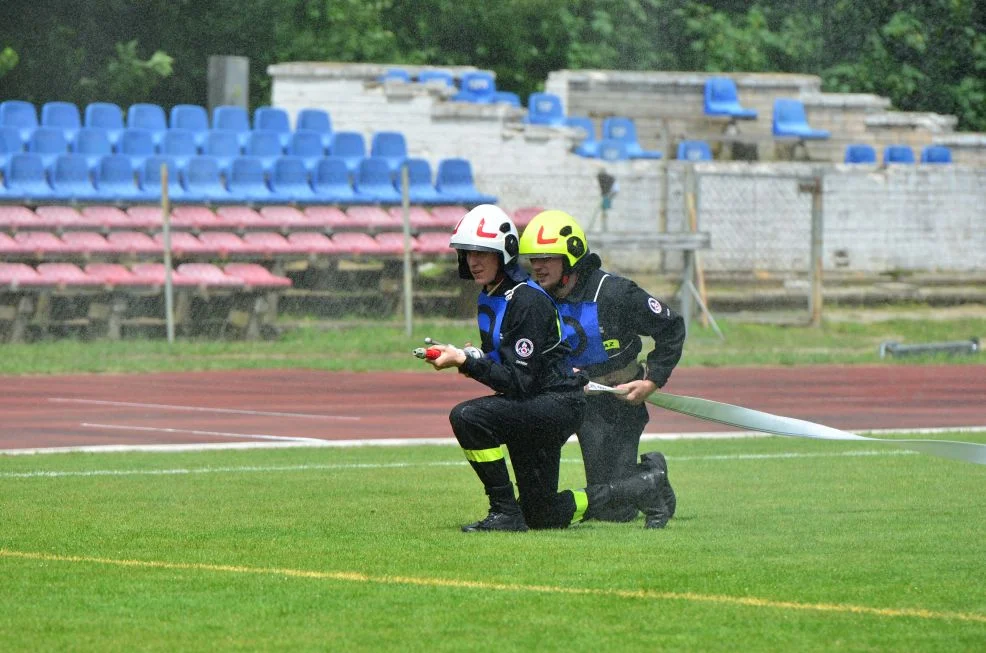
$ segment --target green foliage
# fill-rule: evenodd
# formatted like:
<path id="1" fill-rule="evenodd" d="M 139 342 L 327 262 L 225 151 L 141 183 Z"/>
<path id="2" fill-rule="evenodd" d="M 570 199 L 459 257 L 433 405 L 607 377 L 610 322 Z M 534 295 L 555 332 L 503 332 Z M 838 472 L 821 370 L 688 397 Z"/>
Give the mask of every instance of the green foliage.
<path id="1" fill-rule="evenodd" d="M 0 77 L 2 77 L 16 66 L 18 62 L 18 54 L 10 47 L 5 47 L 0 53 Z"/>
<path id="2" fill-rule="evenodd" d="M 161 80 L 170 76 L 173 69 L 173 58 L 160 50 L 153 53 L 149 59 L 141 60 L 137 54 L 138 43 L 135 39 L 128 42 L 116 44 L 116 57 L 107 62 L 96 78 L 82 78 L 79 82 L 79 92 L 76 97 L 85 98 L 80 100 L 87 103 L 97 101 L 112 102 L 125 106 L 137 101 L 145 101 L 153 89 Z"/>

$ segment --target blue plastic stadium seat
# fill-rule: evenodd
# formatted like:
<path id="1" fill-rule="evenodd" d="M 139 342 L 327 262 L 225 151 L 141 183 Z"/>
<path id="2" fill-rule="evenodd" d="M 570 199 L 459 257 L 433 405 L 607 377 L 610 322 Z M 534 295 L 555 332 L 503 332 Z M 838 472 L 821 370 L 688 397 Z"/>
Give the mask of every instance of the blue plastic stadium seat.
<path id="1" fill-rule="evenodd" d="M 556 94 L 535 92 L 529 95 L 528 102 L 528 113 L 523 122 L 531 124 L 550 125 L 562 126 L 566 125 L 566 119 L 560 98 Z"/>
<path id="2" fill-rule="evenodd" d="M 384 204 L 400 204 L 402 195 L 395 189 L 390 165 L 386 159 L 371 156 L 363 159 L 360 163 L 354 184 L 357 196 L 361 196 L 368 202 L 374 202 Z"/>
<path id="3" fill-rule="evenodd" d="M 327 151 L 331 144 L 331 136 L 333 132 L 331 118 L 328 112 L 321 109 L 311 108 L 307 108 L 299 111 L 297 118 L 296 130 L 308 130 L 317 132 L 321 135 L 323 149 Z"/>
<path id="4" fill-rule="evenodd" d="M 312 203 L 316 201 L 315 194 L 309 181 L 308 171 L 302 158 L 295 156 L 284 156 L 277 159 L 274 165 L 270 181 L 270 186 L 274 201 L 286 203 Z"/>
<path id="5" fill-rule="evenodd" d="M 128 129 L 143 129 L 150 132 L 155 148 L 160 148 L 164 133 L 168 128 L 167 120 L 164 108 L 156 104 L 146 103 L 135 103 L 128 108 L 126 125 Z"/>
<path id="6" fill-rule="evenodd" d="M 259 159 L 263 165 L 265 174 L 269 176 L 273 169 L 275 160 L 284 154 L 281 142 L 281 137 L 278 132 L 266 130 L 254 130 L 249 133 L 244 154 Z"/>
<path id="7" fill-rule="evenodd" d="M 113 154 L 102 157 L 94 173 L 94 182 L 98 199 L 114 203 L 127 202 L 139 199 L 139 192 L 136 182 L 134 166 L 129 156 L 121 154 Z"/>
<path id="8" fill-rule="evenodd" d="M 872 145 L 866 144 L 850 144 L 846 146 L 844 158 L 844 162 L 848 164 L 877 164 L 877 159 L 876 150 Z"/>
<path id="9" fill-rule="evenodd" d="M 408 158 L 406 140 L 402 132 L 384 131 L 373 134 L 371 142 L 370 156 L 385 160 L 392 176 L 396 176 L 402 163 Z"/>
<path id="10" fill-rule="evenodd" d="M 51 127 L 38 127 L 32 132 L 27 145 L 27 151 L 39 154 L 46 170 L 50 170 L 57 156 L 68 152 L 68 145 L 62 129 Z"/>
<path id="11" fill-rule="evenodd" d="M 37 111 L 33 103 L 20 100 L 7 100 L 0 103 L 0 126 L 14 127 L 18 130 L 22 145 L 26 145 L 32 132 L 39 126 Z"/>
<path id="12" fill-rule="evenodd" d="M 183 168 L 191 157 L 198 155 L 198 150 L 194 132 L 186 129 L 178 128 L 167 129 L 164 135 L 160 148 L 161 154 L 171 157 L 179 168 Z"/>
<path id="13" fill-rule="evenodd" d="M 384 82 L 404 82 L 406 83 L 411 82 L 411 75 L 406 70 L 399 68 L 388 68 L 384 74 L 380 76 L 379 81 Z"/>
<path id="14" fill-rule="evenodd" d="M 596 158 L 599 154 L 599 142 L 596 136 L 595 126 L 592 120 L 588 117 L 576 116 L 570 116 L 565 119 L 565 125 L 571 127 L 580 129 L 584 131 L 586 135 L 584 139 L 573 150 L 577 155 L 589 158 Z"/>
<path id="15" fill-rule="evenodd" d="M 41 155 L 30 152 L 19 152 L 11 155 L 9 159 L 4 177 L 5 190 L 2 194 L 3 198 L 29 202 L 46 201 L 54 199 L 53 190 L 48 181 Z"/>
<path id="16" fill-rule="evenodd" d="M 408 171 L 409 202 L 413 204 L 438 204 L 452 200 L 447 200 L 437 192 L 433 183 L 431 166 L 427 160 L 419 158 L 410 158 L 405 161 Z M 400 193 L 400 176 L 395 184 Z"/>
<path id="17" fill-rule="evenodd" d="M 915 163 L 915 158 L 913 149 L 909 146 L 905 145 L 887 145 L 883 151 L 883 161 L 884 165 L 891 164 L 911 164 Z"/>
<path id="18" fill-rule="evenodd" d="M 515 93 L 508 91 L 495 91 L 492 100 L 493 103 L 504 104 L 518 108 L 522 106 L 519 96 Z"/>
<path id="19" fill-rule="evenodd" d="M 602 131 L 603 139 L 617 140 L 624 143 L 629 158 L 648 159 L 659 159 L 663 156 L 660 151 L 644 150 L 640 145 L 638 139 L 634 121 L 625 117 L 610 117 L 603 120 Z"/>
<path id="20" fill-rule="evenodd" d="M 350 175 L 355 176 L 361 160 L 366 157 L 366 149 L 364 137 L 361 133 L 355 132 L 343 131 L 333 133 L 329 152 L 332 156 L 339 157 L 345 160 Z"/>
<path id="21" fill-rule="evenodd" d="M 97 199 L 97 193 L 92 180 L 91 169 L 86 156 L 82 154 L 69 153 L 60 155 L 55 160 L 51 175 L 51 184 L 54 198 L 63 201 L 91 201 Z"/>
<path id="22" fill-rule="evenodd" d="M 687 161 L 709 161 L 713 160 L 711 149 L 708 143 L 702 140 L 686 140 L 679 142 L 677 149 L 677 159 Z"/>
<path id="23" fill-rule="evenodd" d="M 453 74 L 448 71 L 435 69 L 421 71 L 418 75 L 418 82 L 421 83 L 441 85 L 452 87 L 455 85 Z"/>
<path id="24" fill-rule="evenodd" d="M 475 186 L 471 165 L 468 160 L 459 158 L 443 159 L 438 164 L 435 187 L 439 194 L 458 203 L 469 205 L 475 205 L 487 203 L 495 204 L 498 199 L 494 196 L 481 193 Z"/>
<path id="25" fill-rule="evenodd" d="M 719 77 L 711 77 L 706 80 L 704 88 L 704 114 L 711 116 L 724 116 L 739 119 L 755 119 L 758 115 L 757 111 L 745 108 L 739 102 L 736 84 L 731 78 Z"/>
<path id="26" fill-rule="evenodd" d="M 126 128 L 121 134 L 118 148 L 118 153 L 126 155 L 130 157 L 134 166 L 135 170 L 140 168 L 148 157 L 157 154 L 157 149 L 154 144 L 152 131 L 136 128 Z"/>
<path id="27" fill-rule="evenodd" d="M 287 154 L 301 158 L 310 176 L 314 173 L 319 160 L 325 156 L 325 149 L 322 144 L 322 139 L 320 133 L 310 130 L 300 129 L 293 132 L 287 150 Z"/>
<path id="28" fill-rule="evenodd" d="M 99 128 L 83 127 L 77 133 L 72 149 L 76 153 L 85 155 L 90 169 L 94 171 L 102 157 L 113 153 L 113 149 L 107 130 Z"/>
<path id="29" fill-rule="evenodd" d="M 357 197 L 351 182 L 348 168 L 344 159 L 332 156 L 328 156 L 319 161 L 312 182 L 313 189 L 317 200 L 330 204 L 348 204 L 354 202 Z"/>
<path id="30" fill-rule="evenodd" d="M 267 106 L 263 106 L 257 108 L 254 112 L 254 118 L 253 129 L 276 132 L 280 137 L 282 151 L 286 149 L 289 143 L 292 130 L 288 113 L 282 108 Z"/>
<path id="31" fill-rule="evenodd" d="M 920 159 L 921 163 L 944 164 L 952 163 L 952 156 L 951 151 L 948 147 L 939 145 L 931 145 L 923 147 Z"/>
<path id="32" fill-rule="evenodd" d="M 123 113 L 119 105 L 112 103 L 98 102 L 87 104 L 84 114 L 84 127 L 99 128 L 105 130 L 112 146 L 116 152 L 124 128 Z"/>
<path id="33" fill-rule="evenodd" d="M 66 140 L 70 145 L 74 142 L 78 132 L 82 126 L 80 110 L 75 103 L 54 101 L 43 104 L 41 112 L 41 126 L 58 128 L 62 129 Z"/>
<path id="34" fill-rule="evenodd" d="M 190 158 L 184 169 L 180 171 L 186 199 L 191 202 L 212 203 L 226 203 L 233 200 L 223 183 L 222 169 L 217 159 L 206 154 Z"/>
<path id="35" fill-rule="evenodd" d="M 496 92 L 495 81 L 492 73 L 485 71 L 475 71 L 462 74 L 460 81 L 460 91 L 450 98 L 454 101 L 485 104 L 494 102 L 495 92 Z"/>
<path id="36" fill-rule="evenodd" d="M 249 117 L 246 109 L 240 106 L 228 105 L 224 105 L 213 108 L 212 130 L 229 130 L 235 132 L 238 137 L 241 149 L 246 147 L 246 143 L 251 129 Z"/>
<path id="37" fill-rule="evenodd" d="M 171 157 L 159 155 L 155 155 L 147 158 L 138 171 L 138 177 L 139 199 L 159 203 L 162 197 L 162 181 L 161 170 L 163 166 L 167 166 L 169 201 L 180 203 L 185 201 L 185 191 L 182 185 L 178 167 Z"/>
<path id="38" fill-rule="evenodd" d="M 803 102 L 795 99 L 780 98 L 775 100 L 773 108 L 772 130 L 773 136 L 790 137 L 795 137 L 806 140 L 820 140 L 829 138 L 830 132 L 826 130 L 814 129 L 808 123 Z"/>
<path id="39" fill-rule="evenodd" d="M 272 201 L 272 194 L 266 182 L 266 177 L 263 164 L 259 158 L 248 156 L 234 158 L 231 164 L 227 186 L 230 193 L 233 198 L 241 201 L 266 203 Z"/>
<path id="40" fill-rule="evenodd" d="M 207 134 L 206 143 L 202 154 L 214 157 L 217 160 L 222 171 L 227 172 L 233 159 L 242 155 L 242 148 L 240 144 L 238 133 L 230 130 L 222 130 L 212 129 Z"/>
<path id="41" fill-rule="evenodd" d="M 19 132 L 16 128 L 10 127 L 0 126 L 0 169 L 5 170 L 10 155 L 23 151 L 23 144 L 21 140 Z"/>
<path id="42" fill-rule="evenodd" d="M 170 114 L 169 128 L 174 129 L 185 129 L 190 131 L 194 134 L 196 145 L 200 152 L 204 150 L 207 134 L 210 128 L 207 110 L 203 106 L 190 104 L 180 104 L 172 107 Z"/>
<path id="43" fill-rule="evenodd" d="M 629 160 L 630 157 L 626 145 L 625 141 L 612 139 L 603 139 L 598 142 L 598 158 L 608 161 L 616 161 Z"/>

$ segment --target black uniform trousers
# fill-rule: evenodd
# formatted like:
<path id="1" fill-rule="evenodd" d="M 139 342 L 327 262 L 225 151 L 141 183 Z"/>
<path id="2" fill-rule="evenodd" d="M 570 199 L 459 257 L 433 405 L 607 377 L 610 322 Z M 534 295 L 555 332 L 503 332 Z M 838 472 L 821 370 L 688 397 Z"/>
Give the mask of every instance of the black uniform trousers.
<path id="1" fill-rule="evenodd" d="M 609 484 L 638 473 L 637 456 L 641 434 L 650 417 L 645 405 L 632 405 L 608 394 L 587 396 L 587 408 L 584 420 L 577 434 L 584 461 L 587 485 Z M 629 521 L 637 517 L 638 511 L 634 504 L 610 504 L 595 512 L 592 517 L 608 521 Z"/>
<path id="2" fill-rule="evenodd" d="M 490 450 L 506 444 L 514 471 L 522 511 L 529 528 L 564 528 L 571 524 L 577 509 L 572 491 L 558 492 L 561 447 L 579 429 L 585 411 L 585 395 L 580 388 L 572 391 L 544 393 L 530 397 L 516 398 L 499 395 L 485 396 L 460 403 L 449 413 L 452 429 L 461 447 L 466 450 Z M 499 464 L 472 462 L 474 469 L 487 488 L 509 483 L 509 476 L 502 478 L 507 471 L 502 459 Z"/>

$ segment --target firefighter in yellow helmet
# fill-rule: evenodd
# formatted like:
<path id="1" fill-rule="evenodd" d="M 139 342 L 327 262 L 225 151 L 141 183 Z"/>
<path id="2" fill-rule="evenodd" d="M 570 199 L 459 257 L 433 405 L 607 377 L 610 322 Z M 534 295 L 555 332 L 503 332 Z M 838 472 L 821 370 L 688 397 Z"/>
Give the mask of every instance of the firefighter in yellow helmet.
<path id="1" fill-rule="evenodd" d="M 572 352 L 569 359 L 570 364 L 586 373 L 593 381 L 627 390 L 627 395 L 602 394 L 589 397 L 586 415 L 577 434 L 583 454 L 587 484 L 610 483 L 633 475 L 645 469 L 663 470 L 664 509 L 644 509 L 647 528 L 663 528 L 676 509 L 676 497 L 667 478 L 667 459 L 659 452 L 644 453 L 638 465 L 637 456 L 641 435 L 649 417 L 644 401 L 649 395 L 665 385 L 681 356 L 685 337 L 685 322 L 662 301 L 652 296 L 631 280 L 602 271 L 600 258 L 589 250 L 584 231 L 572 216 L 560 210 L 547 210 L 536 215 L 524 230 L 519 243 L 520 255 L 530 261 L 534 278 L 556 300 Z M 609 521 L 630 521 L 638 515 L 637 508 L 628 502 L 620 506 L 612 505 L 592 516 Z M 655 344 L 643 365 L 637 360 L 642 350 L 641 336 L 651 336 Z"/>
<path id="2" fill-rule="evenodd" d="M 487 517 L 461 527 L 464 532 L 515 531 L 543 528 L 562 528 L 606 510 L 607 505 L 630 502 L 644 508 L 662 503 L 660 470 L 645 470 L 628 479 L 572 490 L 558 490 L 561 447 L 579 427 L 585 407 L 584 376 L 574 374 L 567 360 L 568 346 L 563 339 L 557 310 L 549 295 L 518 265 L 518 239 L 515 224 L 499 207 L 481 204 L 467 213 L 455 228 L 449 243 L 457 252 L 460 276 L 481 286 L 477 310 L 482 356 L 473 357 L 453 345 L 432 345 L 440 354 L 428 361 L 437 369 L 452 368 L 490 388 L 494 393 L 459 403 L 450 413 L 451 427 L 468 461 L 484 487 L 490 506 Z M 516 499 L 502 448 L 504 444 L 509 452 L 520 497 Z"/>

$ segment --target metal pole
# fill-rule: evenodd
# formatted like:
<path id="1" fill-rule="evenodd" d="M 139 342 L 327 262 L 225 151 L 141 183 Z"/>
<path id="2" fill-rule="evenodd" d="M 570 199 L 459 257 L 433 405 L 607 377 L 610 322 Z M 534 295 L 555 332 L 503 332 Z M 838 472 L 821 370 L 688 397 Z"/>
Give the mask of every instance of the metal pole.
<path id="1" fill-rule="evenodd" d="M 173 344 L 175 335 L 173 303 L 173 290 L 170 221 L 170 212 L 168 188 L 168 167 L 166 163 L 162 163 L 160 172 L 162 192 L 162 224 L 164 255 L 165 285 L 164 289 L 165 297 L 165 313 L 167 340 L 169 344 Z"/>
<path id="2" fill-rule="evenodd" d="M 823 209 L 822 180 L 821 176 L 816 176 L 813 182 L 812 195 L 811 268 L 811 280 L 810 319 L 811 325 L 817 327 L 821 326 L 822 318 L 823 294 L 822 290 L 823 282 Z"/>
<path id="3" fill-rule="evenodd" d="M 413 311 L 412 262 L 411 258 L 412 254 L 411 231 L 410 226 L 409 177 L 407 164 L 401 166 L 402 209 L 404 245 L 403 260 L 403 285 L 405 332 L 406 336 L 410 338 L 413 334 Z"/>

